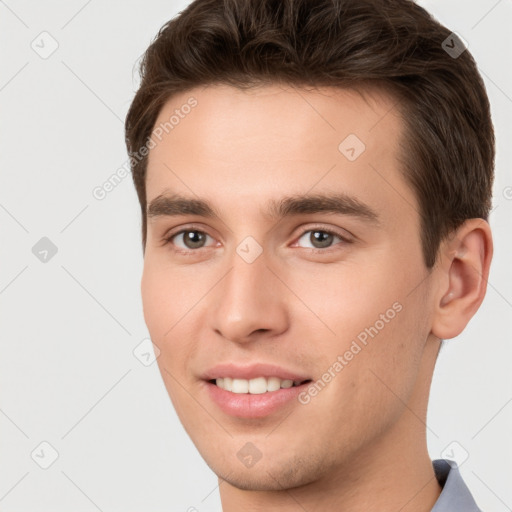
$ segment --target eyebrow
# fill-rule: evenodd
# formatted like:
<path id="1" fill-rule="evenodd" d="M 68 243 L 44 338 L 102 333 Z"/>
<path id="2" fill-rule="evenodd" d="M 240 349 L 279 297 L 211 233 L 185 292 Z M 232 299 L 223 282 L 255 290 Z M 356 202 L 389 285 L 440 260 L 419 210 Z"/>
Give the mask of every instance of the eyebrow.
<path id="1" fill-rule="evenodd" d="M 379 224 L 379 215 L 368 205 L 356 198 L 343 193 L 331 193 L 327 194 L 312 194 L 288 196 L 277 200 L 273 199 L 268 201 L 263 215 L 270 219 L 279 220 L 283 218 L 304 214 L 326 213 L 346 215 Z M 146 211 L 148 217 L 195 215 L 220 220 L 221 216 L 219 211 L 214 208 L 207 200 L 191 198 L 177 194 L 168 195 L 162 194 L 153 199 L 149 204 Z"/>

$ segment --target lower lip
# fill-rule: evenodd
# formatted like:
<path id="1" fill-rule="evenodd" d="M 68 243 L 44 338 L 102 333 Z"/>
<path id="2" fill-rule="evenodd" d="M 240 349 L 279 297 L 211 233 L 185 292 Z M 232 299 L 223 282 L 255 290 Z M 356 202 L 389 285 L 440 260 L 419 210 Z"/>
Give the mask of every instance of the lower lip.
<path id="1" fill-rule="evenodd" d="M 238 394 L 225 390 L 210 382 L 205 381 L 206 386 L 210 397 L 220 408 L 225 413 L 232 416 L 243 418 L 261 418 L 269 415 L 293 401 L 311 382 L 307 382 L 298 386 L 294 386 L 290 388 L 282 388 L 276 391 L 268 392 L 260 394 Z M 295 403 L 299 403 L 297 399 Z"/>

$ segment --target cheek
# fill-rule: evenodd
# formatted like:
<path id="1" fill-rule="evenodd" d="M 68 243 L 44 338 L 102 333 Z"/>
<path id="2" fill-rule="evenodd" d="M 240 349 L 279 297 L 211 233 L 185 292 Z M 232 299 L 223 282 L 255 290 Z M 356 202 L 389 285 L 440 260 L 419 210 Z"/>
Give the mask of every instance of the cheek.
<path id="1" fill-rule="evenodd" d="M 158 262 L 155 258 L 148 257 L 145 261 L 141 284 L 141 292 L 145 322 L 153 342 L 160 349 L 160 355 L 158 359 L 162 374 L 168 384 L 174 385 L 174 380 L 163 372 L 164 367 L 173 375 L 182 378 L 187 371 L 187 362 L 197 349 L 196 341 L 200 338 L 196 331 L 198 323 L 192 321 L 195 307 L 208 289 L 207 284 L 196 285 L 192 284 L 197 272 L 192 269 L 186 269 L 179 273 L 176 268 L 170 268 L 167 264 Z"/>
<path id="2" fill-rule="evenodd" d="M 149 261 L 145 264 L 141 284 L 141 291 L 143 307 L 144 319 L 153 343 L 159 348 L 160 354 L 157 360 L 164 381 L 174 403 L 175 401 L 171 393 L 174 380 L 167 372 L 175 376 L 178 372 L 176 353 L 182 351 L 178 341 L 185 336 L 179 336 L 180 326 L 180 313 L 176 298 L 175 287 L 170 273 L 156 269 Z"/>
<path id="3" fill-rule="evenodd" d="M 338 325 L 339 333 L 332 343 L 325 347 L 325 352 L 330 354 L 328 366 L 333 365 L 340 355 L 342 366 L 333 381 L 332 387 L 319 397 L 318 406 L 330 411 L 334 423 L 346 425 L 345 432 L 348 441 L 359 442 L 359 435 L 372 436 L 381 432 L 394 423 L 404 411 L 404 403 L 408 403 L 414 391 L 420 366 L 424 342 L 423 335 L 416 316 L 419 310 L 418 305 L 412 301 L 402 298 L 395 308 L 387 309 L 388 304 L 385 300 L 382 307 L 375 303 L 356 319 L 349 314 L 340 318 Z M 384 314 L 388 322 L 380 319 L 380 314 Z M 357 305 L 350 305 L 357 313 Z"/>
<path id="4" fill-rule="evenodd" d="M 158 277 L 158 272 L 155 272 L 154 268 L 149 265 L 145 262 L 141 283 L 141 294 L 143 307 L 144 319 L 152 337 L 164 330 L 163 329 L 164 318 L 168 317 L 169 311 L 166 311 L 167 307 L 166 298 L 168 294 L 166 291 L 166 280 Z"/>
<path id="5" fill-rule="evenodd" d="M 321 322 L 315 322 L 323 334 L 317 336 L 319 345 L 323 347 L 322 352 L 328 356 L 331 363 L 348 350 L 349 365 L 357 368 L 363 375 L 371 369 L 380 375 L 387 376 L 399 386 L 401 378 L 405 383 L 414 378 L 414 368 L 420 357 L 428 332 L 428 305 L 422 288 L 427 284 L 417 286 L 424 278 L 421 266 L 408 264 L 409 268 L 398 258 L 383 255 L 364 264 L 345 264 L 336 269 L 332 266 L 320 267 L 302 275 L 291 288 L 300 291 L 296 294 L 301 296 Z"/>
<path id="6" fill-rule="evenodd" d="M 342 348 L 342 340 L 350 339 L 371 326 L 390 309 L 389 316 L 394 318 L 396 311 L 392 309 L 394 303 L 403 299 L 401 287 L 396 280 L 388 277 L 393 274 L 382 260 L 376 264 L 374 260 L 370 262 L 344 262 L 338 265 L 322 265 L 305 267 L 300 271 L 295 270 L 287 275 L 286 280 L 299 298 L 305 303 L 318 319 L 319 329 L 323 325 L 328 328 L 327 334 Z"/>
<path id="7" fill-rule="evenodd" d="M 353 336 L 361 348 L 357 361 L 356 379 L 361 382 L 356 386 L 360 403 L 373 403 L 373 410 L 381 410 L 383 414 L 398 414 L 404 403 L 408 402 L 415 387 L 426 341 L 429 333 L 428 306 L 420 290 L 411 293 L 411 288 L 404 284 L 390 290 L 378 289 L 379 299 L 371 303 L 366 320 L 366 325 Z M 360 343 L 361 338 L 365 343 Z"/>
<path id="8" fill-rule="evenodd" d="M 145 258 L 141 284 L 141 294 L 145 321 L 152 335 L 159 339 L 172 337 L 174 330 L 178 328 L 180 318 L 184 317 L 197 300 L 196 296 L 201 292 L 200 287 L 191 284 L 194 277 L 190 272 L 180 272 L 148 253 Z"/>

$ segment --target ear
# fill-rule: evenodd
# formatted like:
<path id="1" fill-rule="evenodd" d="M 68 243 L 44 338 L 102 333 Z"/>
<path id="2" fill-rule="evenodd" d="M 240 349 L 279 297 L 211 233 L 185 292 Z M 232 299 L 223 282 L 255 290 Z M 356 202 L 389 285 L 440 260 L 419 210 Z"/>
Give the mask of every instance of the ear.
<path id="1" fill-rule="evenodd" d="M 492 236 L 489 224 L 484 219 L 469 219 L 441 243 L 440 249 L 438 269 L 440 285 L 436 293 L 432 327 L 432 334 L 441 339 L 450 339 L 460 334 L 481 305 L 486 292 L 488 276 L 493 252 Z"/>

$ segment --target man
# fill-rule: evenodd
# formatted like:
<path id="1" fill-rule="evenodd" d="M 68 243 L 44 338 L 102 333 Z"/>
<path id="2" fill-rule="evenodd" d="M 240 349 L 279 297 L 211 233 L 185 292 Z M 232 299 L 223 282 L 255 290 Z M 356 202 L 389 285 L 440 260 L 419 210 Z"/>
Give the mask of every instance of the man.
<path id="1" fill-rule="evenodd" d="M 456 466 L 443 460 L 431 461 L 426 446 L 426 415 L 430 384 L 441 341 L 459 335 L 483 302 L 492 254 L 492 238 L 488 222 L 494 166 L 494 138 L 486 92 L 473 60 L 462 41 L 409 0 L 197 0 L 162 28 L 143 58 L 141 84 L 126 118 L 126 135 L 135 185 L 141 205 L 144 260 L 142 287 L 145 320 L 159 354 L 159 369 L 181 422 L 207 464 L 218 475 L 223 512 L 240 511 L 479 511 Z"/>

